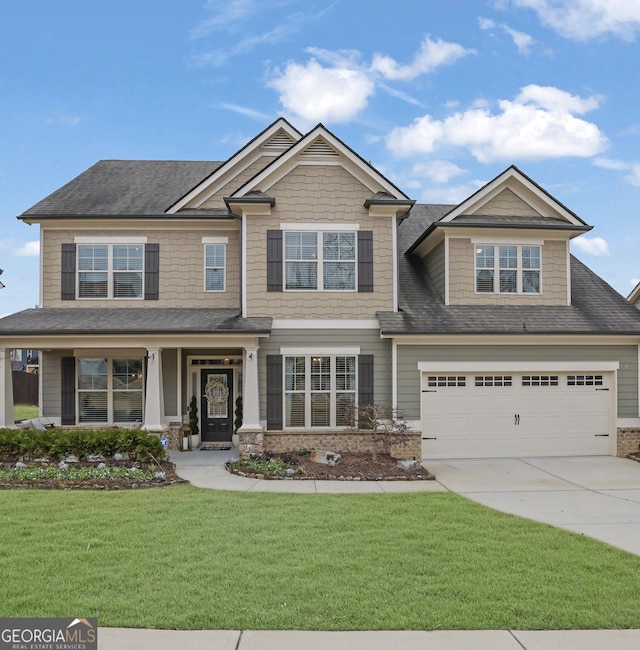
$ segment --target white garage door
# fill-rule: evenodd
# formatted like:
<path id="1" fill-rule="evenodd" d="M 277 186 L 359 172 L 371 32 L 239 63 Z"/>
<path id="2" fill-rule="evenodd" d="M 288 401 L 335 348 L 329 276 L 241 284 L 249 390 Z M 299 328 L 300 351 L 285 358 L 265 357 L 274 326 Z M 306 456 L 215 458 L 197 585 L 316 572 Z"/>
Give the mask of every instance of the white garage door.
<path id="1" fill-rule="evenodd" d="M 608 372 L 492 373 L 444 373 L 422 372 L 422 454 L 424 459 L 572 455 L 605 455 L 614 453 L 611 437 L 611 415 L 614 389 L 613 374 Z"/>

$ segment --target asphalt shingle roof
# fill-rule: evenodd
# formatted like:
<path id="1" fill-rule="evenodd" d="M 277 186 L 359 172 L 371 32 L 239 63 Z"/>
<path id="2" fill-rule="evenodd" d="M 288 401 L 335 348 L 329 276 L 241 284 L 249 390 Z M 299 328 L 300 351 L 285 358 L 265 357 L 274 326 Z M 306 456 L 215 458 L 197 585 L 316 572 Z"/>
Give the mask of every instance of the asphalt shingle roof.
<path id="1" fill-rule="evenodd" d="M 400 313 L 378 313 L 382 334 L 489 334 L 493 333 L 516 335 L 543 334 L 623 334 L 640 335 L 640 312 L 605 282 L 572 255 L 571 260 L 572 306 L 512 306 L 506 305 L 446 306 L 418 256 L 406 256 L 405 253 L 420 234 L 449 210 L 451 206 L 437 205 L 416 205 L 408 218 L 399 227 L 399 259 Z"/>
<path id="2" fill-rule="evenodd" d="M 163 215 L 168 208 L 216 170 L 223 163 L 208 161 L 154 161 L 104 160 L 98 162 L 74 179 L 23 213 L 20 217 L 31 217 L 73 216 L 88 217 L 94 216 Z"/>
<path id="3" fill-rule="evenodd" d="M 241 333 L 257 334 L 271 332 L 271 318 L 240 318 L 238 310 L 232 309 L 166 308 L 146 308 L 62 308 L 28 309 L 0 319 L 0 335 L 22 335 L 91 334 L 191 334 L 212 333 L 216 334 Z"/>

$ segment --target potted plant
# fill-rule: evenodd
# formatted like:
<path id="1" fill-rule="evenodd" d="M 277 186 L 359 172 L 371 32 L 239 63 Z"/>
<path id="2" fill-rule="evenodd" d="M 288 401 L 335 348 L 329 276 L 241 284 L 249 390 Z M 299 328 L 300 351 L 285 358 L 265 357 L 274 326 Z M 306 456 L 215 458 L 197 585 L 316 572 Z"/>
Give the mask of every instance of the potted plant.
<path id="1" fill-rule="evenodd" d="M 191 430 L 192 440 L 192 449 L 196 449 L 199 447 L 201 440 L 198 422 L 197 399 L 195 395 L 190 400 L 188 411 L 188 423 Z"/>
<path id="2" fill-rule="evenodd" d="M 232 442 L 234 447 L 238 447 L 239 443 L 239 436 L 238 431 L 242 424 L 243 418 L 243 399 L 240 395 L 235 402 L 235 411 L 234 428 L 232 438 Z"/>

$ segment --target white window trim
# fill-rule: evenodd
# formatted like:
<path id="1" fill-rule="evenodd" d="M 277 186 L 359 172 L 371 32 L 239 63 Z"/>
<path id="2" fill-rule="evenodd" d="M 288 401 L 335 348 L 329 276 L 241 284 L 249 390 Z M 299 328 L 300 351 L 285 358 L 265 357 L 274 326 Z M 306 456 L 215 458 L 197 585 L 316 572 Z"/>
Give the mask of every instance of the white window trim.
<path id="1" fill-rule="evenodd" d="M 92 236 L 76 236 L 74 239 L 74 243 L 79 244 L 146 244 L 148 239 L 147 237 L 114 237 L 110 236 L 106 237 Z"/>
<path id="2" fill-rule="evenodd" d="M 346 224 L 344 223 L 315 223 L 280 223 L 280 230 L 285 231 L 289 231 L 306 232 L 310 231 L 321 232 L 346 232 L 359 231 L 360 227 L 357 223 Z"/>
<path id="3" fill-rule="evenodd" d="M 228 244 L 230 238 L 226 237 L 202 237 L 202 243 L 205 244 Z"/>
<path id="4" fill-rule="evenodd" d="M 204 264 L 203 275 L 203 289 L 205 293 L 222 293 L 226 291 L 226 281 L 227 259 L 227 248 L 228 238 L 203 238 L 204 250 L 203 259 Z M 223 285 L 222 289 L 207 289 L 206 282 L 206 273 L 208 268 L 218 268 L 216 267 L 208 267 L 206 261 L 206 245 L 219 245 L 223 246 L 224 255 L 223 278 Z M 212 239 L 227 240 L 225 241 L 204 241 L 206 239 Z"/>
<path id="5" fill-rule="evenodd" d="M 474 289 L 475 295 L 482 296 L 494 295 L 509 296 L 541 296 L 543 293 L 543 280 L 542 276 L 543 258 L 543 248 L 541 244 L 537 243 L 524 243 L 520 240 L 517 240 L 521 243 L 493 240 L 485 242 L 474 240 L 473 256 L 474 262 Z M 522 265 L 522 247 L 539 247 L 540 251 L 540 260 L 538 269 L 525 269 Z M 494 246 L 494 266 L 477 268 L 476 252 L 476 245 L 489 246 Z M 499 246 L 516 246 L 517 264 L 515 268 L 501 268 L 500 263 Z M 491 270 L 494 272 L 493 281 L 493 292 L 488 292 L 478 291 L 477 282 L 477 272 L 480 270 Z M 516 271 L 516 292 L 506 292 L 500 291 L 500 271 Z M 527 292 L 523 291 L 523 271 L 538 271 L 539 275 L 539 292 Z"/>
<path id="6" fill-rule="evenodd" d="M 337 417 L 336 402 L 338 392 L 343 393 L 349 393 L 354 395 L 354 406 L 358 405 L 358 390 L 359 382 L 357 353 L 336 352 L 329 353 L 325 350 L 314 348 L 312 352 L 300 353 L 295 352 L 297 348 L 289 348 L 289 354 L 283 352 L 282 377 L 283 386 L 282 397 L 284 420 L 283 424 L 285 430 L 311 429 L 316 430 L 329 429 L 344 430 L 350 427 L 336 424 Z M 305 360 L 305 390 L 286 390 L 286 357 L 302 356 Z M 336 377 L 336 357 L 355 357 L 355 389 L 338 391 Z M 330 377 L 330 390 L 311 390 L 311 361 L 312 357 L 329 357 Z M 305 425 L 290 426 L 286 425 L 287 399 L 287 394 L 304 394 Z M 329 394 L 329 425 L 311 425 L 311 399 L 312 393 Z"/>
<path id="7" fill-rule="evenodd" d="M 439 362 L 418 362 L 418 371 L 434 373 L 438 372 L 445 373 L 456 373 L 460 374 L 466 372 L 472 373 L 479 372 L 537 373 L 566 372 L 613 372 L 619 369 L 619 362 L 576 362 L 567 361 L 563 362 Z"/>
<path id="8" fill-rule="evenodd" d="M 344 228 L 344 224 L 338 227 L 331 225 L 324 229 L 322 225 L 310 224 L 299 224 L 305 226 L 310 225 L 312 228 L 294 228 L 283 230 L 284 234 L 283 243 L 283 292 L 300 293 L 308 292 L 319 293 L 358 293 L 358 242 L 356 229 Z M 354 247 L 354 260 L 343 260 L 347 263 L 353 263 L 354 267 L 354 289 L 326 289 L 324 286 L 324 273 L 323 266 L 325 262 L 323 254 L 323 234 L 332 232 L 341 233 L 349 233 L 353 232 L 355 236 Z M 286 232 L 314 232 L 318 235 L 316 243 L 318 254 L 315 260 L 289 260 L 286 256 Z M 314 288 L 306 289 L 289 289 L 286 285 L 286 270 L 288 262 L 314 262 L 317 266 L 317 271 L 316 278 L 318 287 Z M 337 260 L 325 260 L 330 263 Z M 322 283 L 322 287 L 318 286 Z"/>
<path id="9" fill-rule="evenodd" d="M 113 247 L 116 245 L 141 245 L 145 243 L 144 241 L 128 241 L 131 239 L 145 239 L 147 238 L 110 238 L 97 238 L 105 241 L 96 241 L 95 238 L 91 241 L 81 242 L 75 242 L 79 245 L 106 245 L 108 248 L 108 268 L 105 270 L 107 274 L 107 295 L 102 297 L 94 296 L 80 296 L 80 278 L 82 273 L 103 272 L 92 270 L 81 270 L 79 267 L 79 255 L 76 255 L 76 285 L 75 290 L 76 300 L 81 301 L 89 301 L 93 300 L 106 301 L 118 301 L 122 300 L 143 301 L 145 298 L 145 250 L 142 251 L 142 265 L 141 269 L 132 271 L 142 273 L 141 295 L 137 297 L 119 297 L 114 296 L 114 277 L 115 273 L 122 273 L 127 271 L 115 271 L 113 267 Z M 120 239 L 125 241 L 117 241 Z"/>
<path id="10" fill-rule="evenodd" d="M 113 382 L 113 363 L 114 359 L 124 359 L 141 360 L 142 385 L 140 389 L 128 389 L 133 393 L 139 392 L 141 395 L 141 421 L 144 421 L 145 407 L 145 390 L 146 376 L 144 358 L 144 354 L 132 354 L 133 350 L 128 350 L 126 355 L 118 354 L 117 351 L 110 350 L 108 354 L 96 354 L 92 351 L 94 354 L 89 354 L 75 355 L 75 384 L 76 406 L 76 422 L 80 423 L 84 425 L 95 424 L 113 424 L 119 426 L 135 422 L 135 420 L 114 422 L 114 409 L 113 400 L 114 392 L 123 389 L 114 389 Z M 78 372 L 79 362 L 83 359 L 105 359 L 107 362 L 107 385 L 106 389 L 80 389 L 78 385 Z M 106 392 L 107 396 L 107 418 L 106 422 L 100 421 L 91 421 L 85 420 L 81 423 L 80 416 L 80 395 L 83 393 L 98 393 L 101 392 Z"/>

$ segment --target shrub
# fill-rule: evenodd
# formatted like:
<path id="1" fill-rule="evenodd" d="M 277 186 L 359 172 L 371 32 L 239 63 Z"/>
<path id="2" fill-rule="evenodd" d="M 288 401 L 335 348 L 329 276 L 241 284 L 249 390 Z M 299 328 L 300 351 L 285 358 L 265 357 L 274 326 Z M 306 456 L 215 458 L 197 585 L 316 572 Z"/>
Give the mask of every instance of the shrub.
<path id="1" fill-rule="evenodd" d="M 9 460 L 16 460 L 21 457 L 48 457 L 52 459 L 59 459 L 72 454 L 81 460 L 90 455 L 101 455 L 109 458 L 118 453 L 126 453 L 144 462 L 154 459 L 162 463 L 166 458 L 166 452 L 158 436 L 150 434 L 143 430 L 114 428 L 105 430 L 73 430 L 51 429 L 42 431 L 33 429 L 0 429 L 0 457 Z"/>

